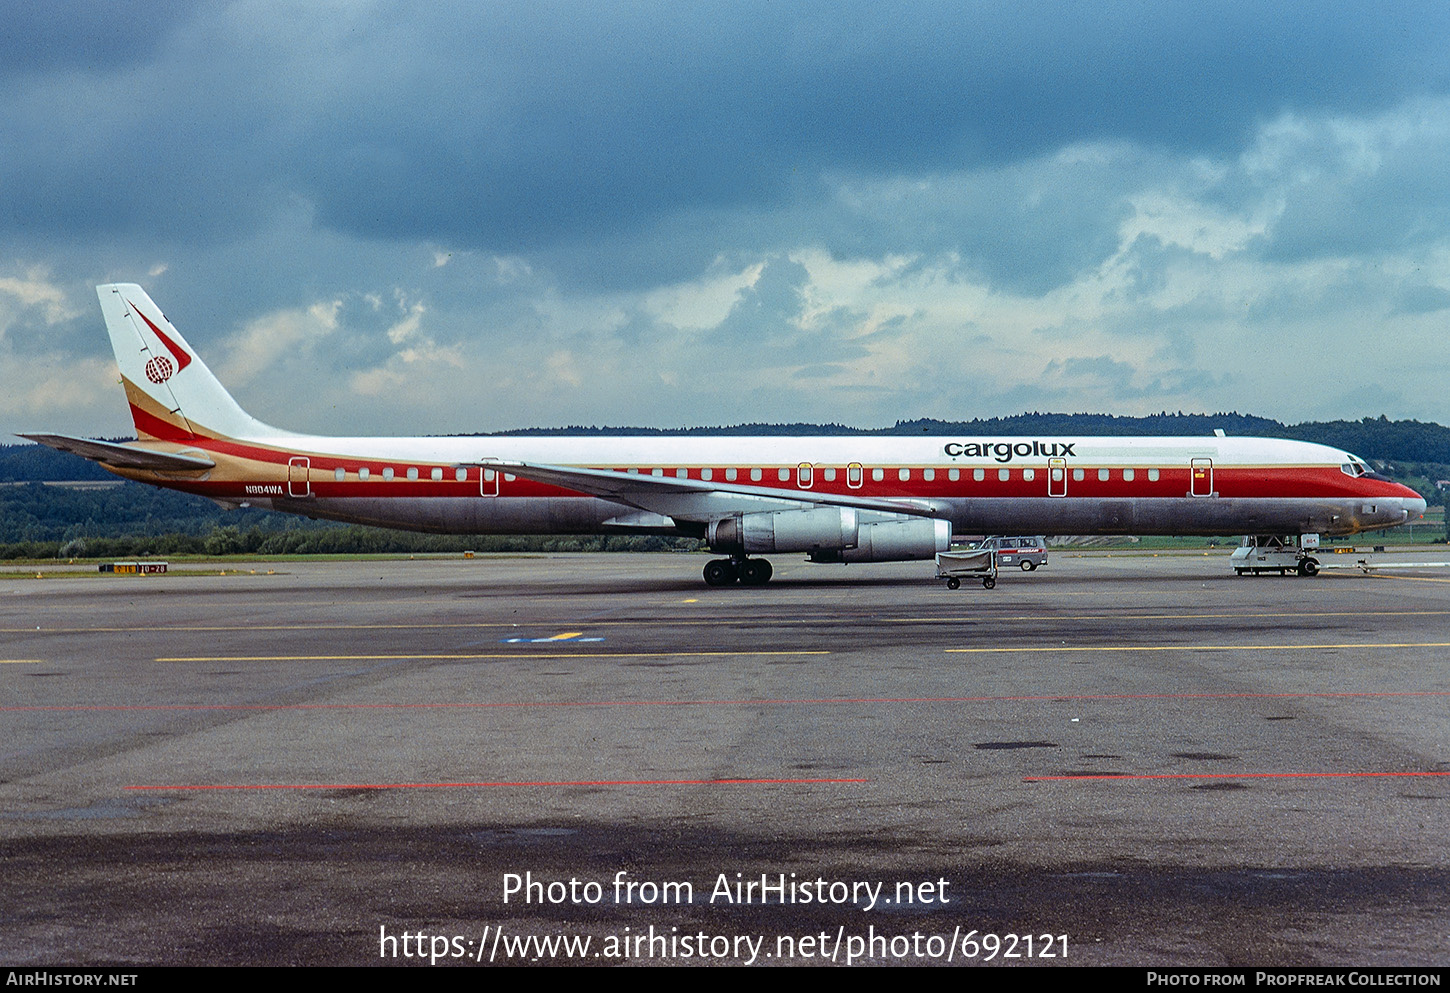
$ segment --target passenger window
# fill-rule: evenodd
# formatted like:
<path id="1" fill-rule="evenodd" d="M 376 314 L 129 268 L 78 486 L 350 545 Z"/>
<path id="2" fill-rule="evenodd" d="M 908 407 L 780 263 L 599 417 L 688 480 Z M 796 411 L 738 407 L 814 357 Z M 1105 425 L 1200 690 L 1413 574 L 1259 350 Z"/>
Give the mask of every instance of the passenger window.
<path id="1" fill-rule="evenodd" d="M 999 481 L 1006 481 L 1010 480 L 1010 470 L 1006 469 L 998 469 L 998 477 Z"/>
<path id="2" fill-rule="evenodd" d="M 836 469 L 832 468 L 827 468 L 822 472 L 826 481 L 831 482 L 835 481 L 837 473 Z"/>
<path id="3" fill-rule="evenodd" d="M 1074 481 L 1082 481 L 1085 477 L 1085 471 L 1082 469 L 1074 469 L 1072 475 Z"/>
<path id="4" fill-rule="evenodd" d="M 1135 470 L 1130 468 L 1123 470 L 1123 479 L 1130 482 L 1135 479 Z"/>
<path id="5" fill-rule="evenodd" d="M 1160 477 L 1159 469 L 1153 468 L 1148 470 L 1147 476 L 1149 481 L 1157 482 Z"/>
<path id="6" fill-rule="evenodd" d="M 929 482 L 934 480 L 935 474 L 934 469 L 928 468 L 923 470 L 923 479 Z"/>
<path id="7" fill-rule="evenodd" d="M 973 481 L 983 481 L 985 478 L 985 471 L 980 468 L 973 470 Z"/>
<path id="8" fill-rule="evenodd" d="M 880 468 L 876 468 L 872 470 L 872 480 L 879 482 L 884 479 L 884 470 Z"/>
<path id="9" fill-rule="evenodd" d="M 898 470 L 898 480 L 904 482 L 910 480 L 910 470 L 905 468 Z"/>
<path id="10" fill-rule="evenodd" d="M 394 469 L 391 467 L 385 467 L 383 470 L 383 479 L 387 481 L 394 479 Z M 490 477 L 491 479 L 491 472 Z"/>
<path id="11" fill-rule="evenodd" d="M 710 468 L 703 468 L 701 471 L 700 478 L 705 481 L 709 481 L 713 479 L 713 470 Z"/>
<path id="12" fill-rule="evenodd" d="M 737 478 L 737 469 L 733 468 L 727 468 L 725 471 L 725 477 L 727 481 L 735 481 Z"/>
<path id="13" fill-rule="evenodd" d="M 763 474 L 761 468 L 752 468 L 750 471 L 750 477 L 752 481 L 761 481 Z"/>
<path id="14" fill-rule="evenodd" d="M 417 480 L 419 475 L 418 467 L 409 467 L 406 474 L 408 480 Z"/>
<path id="15" fill-rule="evenodd" d="M 684 468 L 678 468 L 675 473 L 675 477 L 683 479 L 688 478 L 688 470 Z"/>
<path id="16" fill-rule="evenodd" d="M 365 481 L 369 478 L 370 472 L 369 467 L 360 467 L 358 471 L 358 477 L 360 481 Z"/>
<path id="17" fill-rule="evenodd" d="M 487 482 L 491 482 L 495 480 L 497 474 L 495 470 L 491 469 L 485 469 L 483 473 L 483 479 Z M 385 470 L 385 476 L 391 479 L 390 474 L 391 470 Z"/>
<path id="18" fill-rule="evenodd" d="M 858 487 L 862 485 L 863 479 L 863 467 L 858 463 L 850 463 L 847 468 L 847 484 L 851 487 Z"/>
<path id="19" fill-rule="evenodd" d="M 337 481 L 343 481 L 345 478 L 345 469 L 339 466 L 334 469 L 334 479 Z"/>
<path id="20" fill-rule="evenodd" d="M 466 481 L 468 474 L 468 469 L 464 467 L 460 467 L 455 470 L 455 480 L 461 482 Z"/>
<path id="21" fill-rule="evenodd" d="M 441 481 L 443 474 L 441 467 L 433 467 L 430 472 L 430 478 L 434 481 Z"/>
<path id="22" fill-rule="evenodd" d="M 650 474 L 655 477 L 663 477 L 663 469 L 659 468 L 652 469 Z"/>
<path id="23" fill-rule="evenodd" d="M 786 468 L 780 468 L 778 471 L 778 481 L 785 482 L 790 479 L 790 470 Z"/>
<path id="24" fill-rule="evenodd" d="M 1099 469 L 1097 473 L 1097 477 L 1099 481 L 1106 481 L 1109 479 L 1110 473 L 1108 469 Z"/>
<path id="25" fill-rule="evenodd" d="M 948 469 L 948 479 L 951 481 L 958 481 L 960 477 L 960 471 L 955 468 Z"/>
<path id="26" fill-rule="evenodd" d="M 1035 479 L 1035 470 L 1028 468 L 1023 470 L 1022 477 L 1024 481 L 1031 481 Z"/>

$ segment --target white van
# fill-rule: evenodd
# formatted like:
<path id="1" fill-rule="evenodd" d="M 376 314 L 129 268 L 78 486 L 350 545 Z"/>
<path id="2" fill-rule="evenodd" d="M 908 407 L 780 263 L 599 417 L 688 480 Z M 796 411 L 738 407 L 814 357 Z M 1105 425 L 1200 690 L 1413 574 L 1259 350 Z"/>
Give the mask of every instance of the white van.
<path id="1" fill-rule="evenodd" d="M 993 548 L 997 551 L 999 568 L 1007 568 L 1015 565 L 1026 571 L 1032 571 L 1047 564 L 1048 554 L 1045 536 L 993 536 L 985 539 L 975 547 L 982 548 Z"/>

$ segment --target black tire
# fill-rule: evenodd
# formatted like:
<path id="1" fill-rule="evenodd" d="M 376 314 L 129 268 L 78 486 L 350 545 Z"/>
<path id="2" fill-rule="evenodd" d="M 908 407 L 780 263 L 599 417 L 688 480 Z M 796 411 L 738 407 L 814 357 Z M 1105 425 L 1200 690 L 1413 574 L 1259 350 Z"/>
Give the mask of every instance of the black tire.
<path id="1" fill-rule="evenodd" d="M 958 578 L 953 577 L 946 580 L 946 585 L 949 590 L 956 590 L 960 588 L 961 584 Z"/>
<path id="2" fill-rule="evenodd" d="M 1245 575 L 1246 570 L 1242 569 L 1235 569 L 1235 574 L 1239 576 Z"/>
<path id="3" fill-rule="evenodd" d="M 769 581 L 773 573 L 773 569 L 768 561 L 763 559 L 747 559 L 739 564 L 738 571 L 740 582 L 744 585 L 756 586 L 763 585 Z"/>
<path id="4" fill-rule="evenodd" d="M 985 589 L 993 589 L 996 584 L 996 580 L 991 577 L 986 577 L 982 580 L 982 584 Z"/>
<path id="5" fill-rule="evenodd" d="M 1020 567 L 1022 571 L 1027 572 L 1033 571 L 1036 567 L 1036 563 L 1029 560 L 1025 560 L 1020 563 Z"/>
<path id="6" fill-rule="evenodd" d="M 1299 564 L 1298 571 L 1300 576 L 1309 577 L 1315 576 L 1319 571 L 1319 564 L 1317 560 L 1313 558 L 1305 558 Z"/>
<path id="7" fill-rule="evenodd" d="M 734 583 L 738 578 L 738 573 L 733 563 L 727 559 L 717 559 L 707 563 L 703 571 L 704 582 L 711 586 L 725 586 Z"/>

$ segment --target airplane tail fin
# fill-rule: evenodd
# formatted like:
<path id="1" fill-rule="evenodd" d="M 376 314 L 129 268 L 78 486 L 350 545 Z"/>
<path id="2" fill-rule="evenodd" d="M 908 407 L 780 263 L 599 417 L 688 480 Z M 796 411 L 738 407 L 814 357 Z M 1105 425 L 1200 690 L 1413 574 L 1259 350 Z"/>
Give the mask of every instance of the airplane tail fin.
<path id="1" fill-rule="evenodd" d="M 250 416 L 240 407 L 142 288 L 134 284 L 106 284 L 97 287 L 100 304 L 140 440 L 185 441 L 198 438 L 267 436 L 280 433 Z"/>

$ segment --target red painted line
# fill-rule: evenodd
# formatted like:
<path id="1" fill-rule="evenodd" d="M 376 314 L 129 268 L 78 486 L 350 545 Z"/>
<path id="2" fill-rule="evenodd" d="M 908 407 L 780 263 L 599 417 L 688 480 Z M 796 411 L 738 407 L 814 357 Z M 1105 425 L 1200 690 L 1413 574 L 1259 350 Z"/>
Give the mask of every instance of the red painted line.
<path id="1" fill-rule="evenodd" d="M 1450 771 L 1413 771 L 1397 772 L 1375 771 L 1353 772 L 1271 772 L 1151 774 L 1123 774 L 1044 776 L 1024 777 L 1023 782 L 1152 780 L 1187 779 L 1300 778 L 1373 778 L 1396 777 L 1450 777 Z"/>
<path id="2" fill-rule="evenodd" d="M 825 784 L 851 784 L 870 783 L 869 779 L 849 778 L 797 778 L 785 779 L 763 778 L 737 778 L 731 779 L 555 781 L 500 781 L 421 783 L 323 783 L 301 784 L 249 784 L 139 785 L 125 786 L 125 790 L 148 791 L 298 790 L 368 789 L 372 790 L 407 789 L 517 787 L 635 786 L 726 785 Z"/>
<path id="3" fill-rule="evenodd" d="M 490 709 L 721 706 L 884 704 L 1051 702 L 1101 702 L 1150 700 L 1259 699 L 1342 699 L 1429 698 L 1450 696 L 1448 691 L 1324 692 L 1310 693 L 1237 693 L 1042 695 L 889 698 L 820 698 L 669 700 L 542 701 L 373 703 L 112 705 L 33 705 L 0 707 L 0 713 L 29 712 L 268 711 L 420 709 Z"/>

